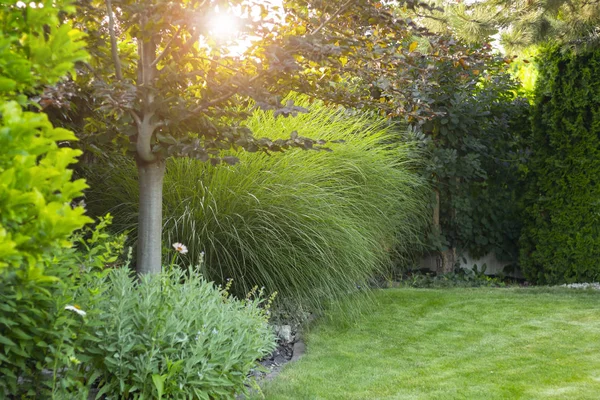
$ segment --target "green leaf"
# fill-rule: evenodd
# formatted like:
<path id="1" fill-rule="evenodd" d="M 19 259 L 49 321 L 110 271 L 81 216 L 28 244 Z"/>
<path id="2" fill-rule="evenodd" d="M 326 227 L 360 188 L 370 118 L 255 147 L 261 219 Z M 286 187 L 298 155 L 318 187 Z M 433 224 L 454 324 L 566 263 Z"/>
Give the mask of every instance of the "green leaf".
<path id="1" fill-rule="evenodd" d="M 6 92 L 11 91 L 15 89 L 17 85 L 17 83 L 15 80 L 0 76 L 0 91 L 2 91 Z"/>
<path id="2" fill-rule="evenodd" d="M 0 335 L 0 343 L 1 343 L 8 346 L 12 346 L 16 347 L 17 346 L 15 342 L 14 342 L 8 338 L 2 335 Z"/>
<path id="3" fill-rule="evenodd" d="M 156 389 L 157 389 L 158 397 L 159 400 L 163 398 L 162 397 L 164 392 L 164 383 L 166 379 L 166 375 L 162 375 L 154 374 L 152 376 L 152 380 Z"/>

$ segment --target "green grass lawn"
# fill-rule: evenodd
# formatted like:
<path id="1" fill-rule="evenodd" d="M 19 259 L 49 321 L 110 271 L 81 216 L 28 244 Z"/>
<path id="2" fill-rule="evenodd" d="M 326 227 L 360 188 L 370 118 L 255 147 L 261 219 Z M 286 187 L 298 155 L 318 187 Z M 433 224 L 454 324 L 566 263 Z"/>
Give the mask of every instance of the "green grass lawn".
<path id="1" fill-rule="evenodd" d="M 395 289 L 376 291 L 375 296 L 379 304 L 357 323 L 347 327 L 335 321 L 321 322 L 307 336 L 307 353 L 301 360 L 286 367 L 278 377 L 263 387 L 266 399 L 564 399 L 600 399 L 600 292 L 565 289 L 462 289 L 441 290 Z"/>

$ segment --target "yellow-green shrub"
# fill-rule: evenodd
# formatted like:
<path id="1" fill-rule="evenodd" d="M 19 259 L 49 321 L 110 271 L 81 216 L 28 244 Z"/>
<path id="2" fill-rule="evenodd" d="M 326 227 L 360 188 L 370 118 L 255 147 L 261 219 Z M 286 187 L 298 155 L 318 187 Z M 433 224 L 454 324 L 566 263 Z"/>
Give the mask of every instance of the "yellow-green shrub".
<path id="1" fill-rule="evenodd" d="M 73 231 L 91 221 L 80 207 L 71 207 L 72 202 L 86 186 L 83 180 L 72 180 L 72 171 L 67 167 L 75 162 L 79 152 L 59 144 L 76 138 L 70 131 L 53 127 L 44 114 L 23 111 L 22 105 L 32 106 L 27 96 L 35 94 L 43 85 L 54 84 L 67 73 L 73 71 L 75 62 L 86 57 L 81 41 L 82 33 L 59 21 L 59 13 L 71 10 L 67 1 L 44 0 L 34 7 L 12 0 L 0 4 L 0 371 L 0 399 L 15 396 L 48 398 L 77 383 L 67 379 L 69 369 L 74 361 L 75 345 L 82 324 L 79 316 L 64 309 L 69 297 L 60 278 L 69 276 L 70 266 L 54 262 L 71 244 L 69 239 Z M 50 379 L 43 373 L 44 369 L 53 372 Z M 59 378 L 57 371 L 64 371 Z"/>

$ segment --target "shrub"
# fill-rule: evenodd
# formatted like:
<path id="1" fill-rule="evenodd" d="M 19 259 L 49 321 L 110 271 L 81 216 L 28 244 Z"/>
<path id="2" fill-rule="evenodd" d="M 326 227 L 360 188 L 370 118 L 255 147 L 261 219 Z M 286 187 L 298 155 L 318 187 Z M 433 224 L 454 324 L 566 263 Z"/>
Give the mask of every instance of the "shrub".
<path id="1" fill-rule="evenodd" d="M 66 1 L 58 0 L 44 7 L 31 7 L 22 2 L 10 1 L 0 4 L 0 148 L 0 377 L 0 398 L 23 397 L 39 398 L 62 397 L 61 393 L 80 384 L 69 374 L 77 360 L 75 356 L 82 334 L 82 317 L 64 308 L 69 302 L 68 285 L 61 278 L 70 276 L 70 268 L 54 261 L 72 245 L 69 239 L 72 232 L 91 220 L 83 215 L 83 207 L 71 207 L 72 200 L 80 195 L 86 186 L 83 180 L 72 180 L 72 171 L 67 167 L 75 162 L 80 152 L 58 144 L 76 139 L 71 132 L 53 127 L 44 114 L 23 111 L 22 106 L 31 104 L 28 95 L 35 95 L 37 89 L 55 83 L 67 73 L 74 71 L 74 63 L 87 57 L 81 42 L 82 33 L 72 29 L 69 24 L 60 24 L 59 13 L 71 10 Z"/>
<path id="2" fill-rule="evenodd" d="M 44 256 L 72 245 L 68 239 L 72 232 L 92 220 L 83 215 L 85 210 L 81 207 L 71 207 L 71 201 L 81 194 L 86 185 L 82 179 L 71 181 L 72 171 L 66 167 L 75 162 L 80 151 L 65 147 L 59 147 L 56 141 L 75 140 L 73 133 L 60 128 L 53 128 L 45 114 L 24 112 L 16 102 L 10 102 L 0 106 L 0 198 L 0 208 L 3 212 L 0 216 L 0 272 L 13 273 L 24 279 L 41 279 L 43 274 L 38 263 Z"/>
<path id="3" fill-rule="evenodd" d="M 87 352 L 92 355 L 90 362 L 91 380 L 99 379 L 97 399 L 104 394 L 107 399 L 161 399 L 198 399 L 233 398 L 235 393 L 243 392 L 248 373 L 255 365 L 255 361 L 273 350 L 275 342 L 273 333 L 267 325 L 265 308 L 259 307 L 263 300 L 249 297 L 240 302 L 227 294 L 226 290 L 217 288 L 203 279 L 194 271 L 172 270 L 156 275 L 147 275 L 138 280 L 126 269 L 114 269 L 105 281 L 106 295 L 99 305 L 99 326 L 96 330 L 98 341 L 90 345 Z"/>
<path id="4" fill-rule="evenodd" d="M 274 118 L 273 113 L 257 112 L 247 121 L 252 130 L 269 137 L 283 137 L 293 131 L 311 138 L 345 142 L 330 144 L 334 152 L 295 151 L 273 154 L 243 152 L 235 155 L 241 159 L 237 166 L 214 166 L 194 160 L 172 160 L 167 167 L 163 203 L 166 243 L 182 242 L 188 245 L 190 264 L 204 251 L 208 266 L 203 272 L 209 279 L 221 282 L 233 277 L 235 294 L 242 295 L 255 285 L 266 287 L 269 292 L 276 291 L 295 306 L 305 304 L 321 309 L 330 300 L 356 290 L 357 285 L 365 287 L 369 276 L 387 266 L 395 249 L 407 252 L 416 248 L 421 238 L 421 228 L 426 221 L 426 188 L 423 181 L 413 169 L 421 158 L 411 144 L 398 142 L 397 134 L 385 121 L 315 104 L 310 113 L 288 118 Z M 137 216 L 137 187 L 133 165 L 120 162 L 87 174 L 92 185 L 90 207 L 101 213 L 111 209 L 124 228 L 133 229 Z M 297 99 L 296 103 L 309 107 L 307 100 Z"/>
<path id="5" fill-rule="evenodd" d="M 550 49 L 541 61 L 540 72 L 536 89 L 534 113 L 532 121 L 531 160 L 528 166 L 527 182 L 529 187 L 525 199 L 525 226 L 521 240 L 520 261 L 524 275 L 530 280 L 543 284 L 583 281 L 596 281 L 600 275 L 598 260 L 600 256 L 600 214 L 597 209 L 600 196 L 600 61 L 600 51 L 577 54 Z"/>
<path id="6" fill-rule="evenodd" d="M 508 286 L 502 278 L 485 275 L 486 263 L 480 268 L 475 264 L 472 269 L 466 269 L 458 268 L 454 271 L 449 273 L 437 275 L 425 274 L 418 272 L 411 273 L 403 277 L 399 285 L 416 288 L 444 288 L 467 287 L 503 287 Z"/>
<path id="7" fill-rule="evenodd" d="M 124 236 L 110 236 L 104 230 L 111 220 L 109 216 L 101 219 L 95 227 L 86 227 L 70 237 L 70 241 L 77 243 L 77 247 L 56 250 L 53 256 L 46 255 L 38 265 L 46 274 L 35 279 L 24 279 L 17 274 L 5 272 L 2 276 L 2 286 L 0 290 L 0 309 L 2 313 L 0 320 L 0 368 L 3 378 L 0 382 L 0 398 L 22 397 L 33 398 L 54 398 L 58 399 L 75 398 L 86 399 L 88 383 L 84 379 L 86 352 L 89 342 L 94 341 L 93 330 L 98 325 L 94 304 L 101 299 L 102 294 L 99 288 L 90 284 L 106 273 L 105 265 L 115 263 L 124 245 Z M 78 304 L 85 305 L 84 309 L 79 308 Z"/>

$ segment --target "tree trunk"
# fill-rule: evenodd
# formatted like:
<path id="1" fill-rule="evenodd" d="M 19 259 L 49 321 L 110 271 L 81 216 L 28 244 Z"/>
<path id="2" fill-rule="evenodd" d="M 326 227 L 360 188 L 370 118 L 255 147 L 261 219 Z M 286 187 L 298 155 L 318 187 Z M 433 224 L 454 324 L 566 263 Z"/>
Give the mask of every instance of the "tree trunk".
<path id="1" fill-rule="evenodd" d="M 448 273 L 453 272 L 456 259 L 456 248 L 451 248 L 439 252 L 436 258 L 436 274 L 444 274 Z M 435 189 L 435 201 L 433 213 L 433 225 L 441 234 L 440 215 L 441 202 L 440 199 L 440 194 L 439 190 Z"/>
<path id="2" fill-rule="evenodd" d="M 438 269 L 436 272 L 439 274 L 445 274 L 453 272 L 456 261 L 456 248 L 450 248 L 446 250 L 441 252 L 440 251 L 439 259 L 440 261 L 438 265 Z"/>
<path id="3" fill-rule="evenodd" d="M 140 196 L 139 201 L 138 231 L 137 250 L 137 259 L 136 270 L 138 274 L 155 273 L 161 272 L 162 266 L 161 252 L 162 250 L 162 201 L 163 179 L 165 172 L 165 165 L 164 161 L 158 161 L 150 163 L 146 163 L 138 160 L 139 192 Z"/>

